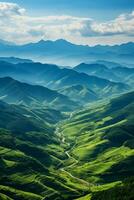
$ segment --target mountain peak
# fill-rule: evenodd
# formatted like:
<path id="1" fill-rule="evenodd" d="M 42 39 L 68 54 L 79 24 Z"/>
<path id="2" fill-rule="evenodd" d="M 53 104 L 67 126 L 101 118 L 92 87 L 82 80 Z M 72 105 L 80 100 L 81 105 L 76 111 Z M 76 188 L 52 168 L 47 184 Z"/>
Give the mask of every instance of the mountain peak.
<path id="1" fill-rule="evenodd" d="M 58 39 L 53 41 L 51 40 L 45 40 L 41 39 L 41 40 L 37 42 L 38 44 L 51 43 L 64 44 L 72 44 L 72 43 L 64 39 Z"/>
<path id="2" fill-rule="evenodd" d="M 55 41 L 55 42 L 66 43 L 70 43 L 70 42 L 64 39 L 58 39 L 56 40 Z"/>
<path id="3" fill-rule="evenodd" d="M 44 42 L 46 41 L 42 39 L 38 42 Z"/>

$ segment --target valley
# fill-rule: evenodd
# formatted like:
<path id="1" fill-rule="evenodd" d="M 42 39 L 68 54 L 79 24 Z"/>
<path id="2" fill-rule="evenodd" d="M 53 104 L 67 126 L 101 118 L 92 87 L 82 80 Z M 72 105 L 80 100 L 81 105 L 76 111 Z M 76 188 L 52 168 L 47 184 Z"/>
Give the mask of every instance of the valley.
<path id="1" fill-rule="evenodd" d="M 24 134 L 25 130 L 21 135 L 17 136 L 17 132 L 12 135 L 12 133 L 7 132 L 3 129 L 0 134 L 2 139 L 0 145 L 1 145 L 1 162 L 3 162 L 2 170 L 6 171 L 8 175 L 8 179 L 2 176 L 0 182 L 5 185 L 0 185 L 0 193 L 1 193 L 12 199 L 17 199 L 21 198 L 26 199 L 41 199 L 44 197 L 47 199 L 51 199 L 55 198 L 62 199 L 67 197 L 64 197 L 64 191 L 66 196 L 66 192 L 71 195 L 75 197 L 79 196 L 79 193 L 85 194 L 85 191 L 88 189 L 86 184 L 84 182 L 84 189 L 80 189 L 80 186 L 84 181 L 72 175 L 66 171 L 65 167 L 59 167 L 59 165 L 64 166 L 64 162 L 70 158 L 69 150 L 65 150 L 68 148 L 69 144 L 65 142 L 64 136 L 57 131 L 58 127 L 56 129 L 54 128 L 47 127 L 47 131 L 43 127 L 42 132 L 31 132 Z M 14 146 L 10 145 L 10 141 L 14 138 L 16 138 L 16 141 L 14 141 Z M 25 164 L 23 164 L 23 168 L 19 168 L 19 163 L 22 165 L 24 159 L 25 159 Z M 17 180 L 17 176 L 21 173 L 21 180 L 19 177 L 19 183 Z M 20 191 L 18 187 L 23 187 L 24 188 Z M 8 139 L 4 141 L 3 135 Z M 32 188 L 33 187 L 37 188 L 35 192 Z M 19 174 L 17 172 L 17 164 L 18 166 Z M 51 135 L 49 138 L 48 135 L 49 132 Z M 30 160 L 29 161 L 24 158 L 26 157 Z M 42 189 L 42 195 L 39 195 Z M 41 181 L 41 179 L 44 179 L 44 182 Z M 75 187 L 75 182 L 78 184 Z M 44 194 L 43 190 L 45 191 L 46 195 Z M 14 170 L 15 174 L 12 174 Z M 28 189 L 26 186 L 28 183 Z M 66 179 L 68 181 L 66 184 Z M 36 140 L 33 138 L 36 137 Z M 0 172 L 3 174 L 3 171 Z M 44 131 L 48 133 L 44 133 Z M 17 188 L 14 190 L 13 188 Z M 32 166 L 32 172 L 31 168 Z"/>
<path id="2" fill-rule="evenodd" d="M 131 174 L 134 169 L 131 168 L 133 164 L 134 152 L 132 147 L 125 145 L 127 141 L 132 143 L 134 137 L 133 132 L 133 113 L 128 122 L 120 117 L 118 118 L 118 109 L 123 109 L 123 111 L 126 106 L 126 111 L 133 108 L 134 92 L 127 95 L 124 95 L 122 101 L 119 97 L 116 102 L 116 100 L 111 101 L 110 105 L 104 105 L 104 107 L 108 108 L 106 115 L 109 114 L 116 113 L 118 119 L 107 125 L 102 125 L 108 121 L 112 119 L 112 117 L 105 117 L 105 120 L 102 122 L 97 122 L 101 128 L 93 128 L 93 121 L 91 120 L 92 125 L 90 128 L 89 116 L 90 112 L 92 113 L 91 117 L 92 119 L 92 115 L 96 115 L 95 111 L 84 110 L 82 114 L 82 112 L 75 113 L 72 118 L 62 124 L 61 126 L 64 136 L 61 137 L 63 142 L 67 140 L 72 144 L 70 148 L 68 149 L 67 154 L 68 159 L 72 160 L 72 163 L 67 164 L 63 169 L 65 171 L 71 176 L 75 177 L 77 180 L 81 180 L 83 184 L 87 184 L 92 192 L 88 195 L 79 199 L 94 199 L 94 196 L 97 196 L 97 193 L 104 194 L 103 198 L 107 199 L 107 190 L 116 190 L 116 187 L 123 188 L 122 180 L 124 180 L 126 172 L 128 174 L 129 169 Z M 120 130 L 119 137 L 113 133 L 107 141 L 107 139 L 101 140 L 95 136 L 92 136 L 98 134 L 99 138 L 103 133 L 106 138 L 105 134 L 111 134 L 115 129 Z M 120 176 L 114 171 L 110 174 L 108 174 L 108 170 L 112 169 L 116 168 L 121 172 Z M 112 110 L 107 107 L 114 106 L 116 103 L 116 110 Z M 101 108 L 100 112 L 105 116 L 105 111 Z M 116 194 L 116 200 L 121 197 Z M 119 105 L 118 102 L 121 102 L 125 105 Z M 118 166 L 124 167 L 122 169 L 118 169 Z M 88 124 L 86 121 L 86 115 L 88 118 Z M 115 179 L 108 179 L 113 176 Z M 102 176 L 99 179 L 99 173 Z M 122 130 L 119 129 L 122 125 Z M 87 160 L 88 157 L 92 160 Z M 98 106 L 96 110 L 100 109 Z M 133 195 L 133 191 L 130 195 Z M 89 150 L 89 156 L 88 153 L 88 148 Z M 111 133 L 108 133 L 110 130 Z M 96 119 L 98 120 L 98 116 Z"/>
<path id="3" fill-rule="evenodd" d="M 0 200 L 134 200 L 134 0 L 113 0 L 109 1 L 103 0 L 40 0 L 36 1 L 30 0 L 0 0 L 0 7 Z"/>
<path id="4" fill-rule="evenodd" d="M 1 114 L 0 119 L 1 128 L 0 131 L 0 161 L 1 165 L 0 188 L 0 195 L 1 199 L 20 200 L 18 199 L 31 200 L 53 199 L 62 200 L 76 199 L 82 200 L 99 199 L 101 195 L 107 199 L 107 191 L 114 193 L 119 200 L 117 193 L 122 190 L 127 192 L 127 188 L 124 188 L 132 178 L 134 157 L 133 142 L 134 137 L 133 132 L 133 121 L 134 117 L 133 112 L 134 93 L 130 92 L 112 100 L 109 102 L 93 104 L 80 110 L 75 110 L 74 112 L 61 114 L 54 110 L 38 108 L 38 110 L 34 108 L 31 111 L 27 106 L 13 105 L 1 102 L 0 107 Z M 129 195 L 133 195 L 133 190 Z M 126 173 L 128 179 L 126 181 Z M 57 120 L 54 119 L 57 115 Z M 7 121 L 4 120 L 8 117 Z"/>
<path id="5" fill-rule="evenodd" d="M 74 148 L 76 144 L 76 142 L 71 148 L 71 144 L 70 143 L 66 143 L 66 140 L 63 134 L 63 133 L 60 132 L 60 129 L 57 125 L 55 132 L 56 135 L 60 137 L 59 138 L 61 142 L 60 146 L 61 145 L 62 145 L 66 144 L 68 148 L 66 149 L 69 149 L 65 151 L 65 153 L 67 156 L 67 160 L 73 160 L 73 163 L 71 163 L 68 165 L 67 166 L 65 165 L 66 166 L 58 169 L 66 173 L 71 177 L 75 179 L 77 180 L 75 181 L 80 181 L 82 183 L 87 185 L 88 187 L 89 185 L 90 184 L 86 181 L 77 177 L 72 175 L 70 172 L 69 172 L 65 170 L 71 167 L 73 167 L 78 163 L 78 159 L 77 161 L 74 157 L 72 157 L 70 153 Z"/>
<path id="6" fill-rule="evenodd" d="M 88 109 L 87 108 L 80 111 L 76 111 L 68 115 L 67 119 L 62 119 L 56 123 L 53 121 L 53 125 L 49 122 L 47 126 L 42 124 L 41 130 L 34 131 L 34 126 L 27 132 L 24 128 L 23 132 L 18 134 L 17 128 L 11 129 L 12 133 L 4 129 L 0 130 L 0 137 L 1 172 L 0 187 L 1 199 L 3 195 L 8 199 L 40 199 L 71 199 L 95 199 L 99 192 L 99 197 L 103 196 L 103 198 L 107 199 L 107 192 L 112 190 L 116 191 L 117 189 L 125 191 L 125 184 L 128 184 L 129 179 L 126 181 L 126 172 L 131 182 L 133 171 L 132 165 L 134 156 L 133 143 L 133 121 L 134 117 L 133 112 L 133 106 L 134 93 L 132 92 L 112 100 L 108 103 L 95 105 Z M 13 111 L 8 106 L 8 113 Z M 43 122 L 39 117 L 39 121 Z M 129 194 L 132 195 L 133 191 Z M 6 176 L 4 175 L 6 171 Z"/>
<path id="7" fill-rule="evenodd" d="M 134 196 L 133 190 L 134 180 L 134 171 L 133 167 L 134 163 L 134 111 L 134 88 L 133 84 L 134 68 L 111 61 L 100 60 L 89 63 L 81 63 L 73 68 L 60 66 L 53 64 L 46 64 L 39 62 L 35 62 L 30 59 L 25 59 L 14 57 L 0 57 L 0 199 L 3 200 L 132 200 Z"/>

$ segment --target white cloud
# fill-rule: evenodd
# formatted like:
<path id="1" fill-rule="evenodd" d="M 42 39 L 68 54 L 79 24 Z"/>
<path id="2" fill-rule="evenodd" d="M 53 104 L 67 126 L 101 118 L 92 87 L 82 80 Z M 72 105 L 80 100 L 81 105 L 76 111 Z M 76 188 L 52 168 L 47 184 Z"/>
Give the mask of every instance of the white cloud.
<path id="1" fill-rule="evenodd" d="M 98 23 L 94 22 L 91 26 L 91 28 L 93 31 L 95 33 L 99 35 L 110 35 L 125 34 L 125 35 L 134 34 L 134 12 L 133 12 L 129 14 L 123 14 L 116 18 L 115 20 L 106 22 L 104 23 Z"/>
<path id="2" fill-rule="evenodd" d="M 22 8 L 18 5 L 14 3 L 0 2 L 0 16 L 5 16 L 16 15 L 20 15 L 24 14 L 25 10 L 26 9 Z"/>
<path id="3" fill-rule="evenodd" d="M 100 23 L 90 18 L 85 18 L 70 16 L 48 16 L 36 17 L 27 15 L 25 9 L 16 4 L 12 3 L 4 3 L 0 2 L 0 38 L 6 40 L 22 43 L 31 42 L 36 40 L 45 39 L 53 39 L 64 38 L 76 42 L 77 39 L 79 44 L 80 41 L 85 41 L 84 43 L 93 41 L 98 43 L 103 40 L 105 41 L 108 39 L 101 39 L 106 37 L 112 42 L 113 34 L 115 42 L 116 40 L 115 35 L 118 39 L 118 35 L 122 35 L 121 37 L 123 40 L 123 36 L 128 39 L 133 38 L 134 34 L 134 12 L 127 14 L 123 14 L 119 16 L 114 20 Z"/>

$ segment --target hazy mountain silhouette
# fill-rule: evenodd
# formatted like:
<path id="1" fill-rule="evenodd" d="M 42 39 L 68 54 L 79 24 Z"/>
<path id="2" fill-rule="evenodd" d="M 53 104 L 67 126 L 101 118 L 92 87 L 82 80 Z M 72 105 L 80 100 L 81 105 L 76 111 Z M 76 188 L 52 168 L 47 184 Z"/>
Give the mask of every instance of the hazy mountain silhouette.
<path id="1" fill-rule="evenodd" d="M 39 42 L 26 44 L 24 45 L 16 45 L 8 44 L 8 42 L 0 42 L 0 56 L 12 56 L 24 58 L 25 57 L 36 60 L 41 61 L 66 65 L 71 64 L 76 64 L 83 61 L 85 62 L 98 59 L 109 59 L 109 61 L 115 61 L 132 63 L 134 59 L 134 43 L 130 42 L 125 44 L 111 46 L 107 45 L 103 46 L 104 45 L 97 45 L 92 47 L 87 45 L 79 45 L 73 44 L 65 40 L 61 39 L 54 41 L 46 40 L 48 41 L 40 40 Z"/>

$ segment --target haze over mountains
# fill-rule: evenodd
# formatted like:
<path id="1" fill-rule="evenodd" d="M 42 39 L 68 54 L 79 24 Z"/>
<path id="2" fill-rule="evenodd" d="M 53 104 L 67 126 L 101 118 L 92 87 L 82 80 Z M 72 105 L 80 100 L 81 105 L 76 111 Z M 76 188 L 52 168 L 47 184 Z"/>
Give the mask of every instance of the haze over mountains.
<path id="1" fill-rule="evenodd" d="M 122 66 L 119 65 L 119 66 L 111 68 L 108 68 L 107 65 L 97 63 L 88 64 L 82 63 L 74 68 L 74 70 L 75 70 L 82 73 L 86 73 L 86 74 L 95 76 L 117 82 L 123 82 L 129 84 L 133 86 L 133 78 L 130 77 L 134 75 L 134 68 L 129 68 Z"/>
<path id="2" fill-rule="evenodd" d="M 134 69 L 133 65 L 134 61 L 134 44 L 130 43 L 112 46 L 103 46 L 99 45 L 92 47 L 72 44 L 64 40 L 50 41 L 45 41 L 41 41 L 24 45 L 16 45 L 4 41 L 0 41 L 0 200 L 97 200 L 132 200 L 134 196 L 133 188 L 134 184 L 134 171 L 133 167 L 134 163 L 134 90 Z"/>
<path id="3" fill-rule="evenodd" d="M 53 63 L 66 66 L 67 65 L 75 65 L 80 63 L 81 62 L 90 62 L 90 61 L 103 59 L 105 60 L 123 63 L 133 64 L 134 58 L 133 59 L 134 49 L 134 43 L 130 42 L 125 44 L 111 46 L 105 45 L 106 46 L 99 45 L 93 46 L 83 45 L 79 45 L 73 44 L 65 40 L 61 39 L 55 41 L 47 40 L 48 41 L 40 40 L 39 42 L 26 44 L 24 45 L 15 45 L 9 42 L 3 42 L 5 41 L 0 42 L 0 56 L 13 56 L 17 57 L 33 59 L 35 61 L 51 63 Z"/>
<path id="4" fill-rule="evenodd" d="M 60 110 L 67 111 L 74 109 L 78 106 L 77 103 L 74 102 L 70 100 L 69 99 L 67 96 L 62 95 L 57 92 L 41 86 L 35 85 L 31 85 L 24 83 L 22 83 L 11 78 L 7 77 L 3 78 L 0 78 L 0 94 L 1 100 L 11 104 L 22 104 L 26 106 L 34 107 L 38 107 L 38 105 L 45 107 L 49 106 L 53 106 L 52 107 Z"/>
<path id="5" fill-rule="evenodd" d="M 88 75 L 84 73 L 79 73 L 72 69 L 62 68 L 64 69 L 62 69 L 55 65 L 36 63 L 25 63 L 13 64 L 5 62 L 2 61 L 0 65 L 0 75 L 1 77 L 10 76 L 15 79 L 27 82 L 27 83 L 41 85 L 58 91 L 62 89 L 62 90 L 67 89 L 68 86 L 72 87 L 73 86 L 79 85 L 88 89 L 92 91 L 91 100 L 94 95 L 93 93 L 95 93 L 98 98 L 101 98 L 124 92 L 129 89 L 131 89 L 131 86 L 127 85 L 126 83 L 116 82 L 112 82 L 107 79 L 97 77 L 97 76 L 92 75 Z"/>

